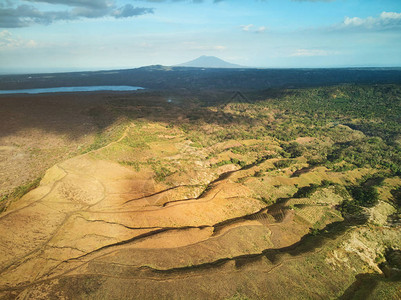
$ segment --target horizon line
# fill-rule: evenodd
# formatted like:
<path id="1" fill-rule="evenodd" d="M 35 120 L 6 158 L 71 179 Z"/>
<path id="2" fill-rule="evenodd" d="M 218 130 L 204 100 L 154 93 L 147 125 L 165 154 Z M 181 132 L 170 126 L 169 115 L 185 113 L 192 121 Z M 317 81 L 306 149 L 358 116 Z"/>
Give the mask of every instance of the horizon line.
<path id="1" fill-rule="evenodd" d="M 40 68 L 33 68 L 32 71 L 28 71 L 31 69 L 21 70 L 20 71 L 16 68 L 15 70 L 7 69 L 7 71 L 2 71 L 0 68 L 0 76 L 15 75 L 29 75 L 52 74 L 74 73 L 93 72 L 104 72 L 121 71 L 138 69 L 142 68 L 159 66 L 160 67 L 172 68 L 205 69 L 219 69 L 232 70 L 255 69 L 264 70 L 307 69 L 357 69 L 355 68 L 364 69 L 401 69 L 401 65 L 397 66 L 364 65 L 336 66 L 326 66 L 312 67 L 308 66 L 284 67 L 261 67 L 245 66 L 224 68 L 218 67 L 189 67 L 185 66 L 173 65 L 151 64 L 153 65 L 147 65 L 136 67 L 132 67 L 122 68 L 118 67 L 104 68 L 101 67 L 97 68 Z"/>

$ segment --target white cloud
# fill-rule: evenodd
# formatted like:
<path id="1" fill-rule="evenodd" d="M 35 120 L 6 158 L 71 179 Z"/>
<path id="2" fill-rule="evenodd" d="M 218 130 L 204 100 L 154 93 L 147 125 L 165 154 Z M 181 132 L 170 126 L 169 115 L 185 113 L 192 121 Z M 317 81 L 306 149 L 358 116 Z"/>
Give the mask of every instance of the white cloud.
<path id="1" fill-rule="evenodd" d="M 354 17 L 350 17 L 346 16 L 342 24 L 342 27 L 349 28 L 354 28 L 377 29 L 388 29 L 392 28 L 401 27 L 401 13 L 391 12 L 383 12 L 377 17 L 372 17 L 372 16 L 365 18 Z"/>
<path id="2" fill-rule="evenodd" d="M 389 12 L 382 12 L 380 16 L 383 19 L 401 19 L 401 13 Z"/>
<path id="3" fill-rule="evenodd" d="M 344 21 L 344 25 L 349 26 L 358 26 L 362 25 L 365 21 L 360 18 L 356 17 L 351 18 L 349 17 L 345 17 Z"/>
<path id="4" fill-rule="evenodd" d="M 5 30 L 4 30 L 0 32 L 0 49 L 4 49 L 25 48 L 34 48 L 38 46 L 37 42 L 33 40 L 29 40 L 27 41 L 19 38 L 13 37 L 13 36 L 9 31 Z"/>
<path id="5" fill-rule="evenodd" d="M 30 48 L 35 48 L 39 45 L 38 44 L 37 42 L 33 40 L 28 40 L 30 41 L 25 42 L 25 47 Z"/>
<path id="6" fill-rule="evenodd" d="M 258 28 L 255 32 L 257 33 L 261 33 L 265 32 L 267 28 L 264 26 L 262 26 Z"/>
<path id="7" fill-rule="evenodd" d="M 247 25 L 241 25 L 240 28 L 242 28 L 242 31 L 256 33 L 262 33 L 266 31 L 268 29 L 264 26 L 261 26 L 257 28 L 254 29 L 254 25 L 253 24 L 249 24 Z"/>
<path id="8" fill-rule="evenodd" d="M 243 25 L 239 26 L 241 27 L 243 31 L 250 31 L 251 29 L 254 25 L 253 24 L 249 24 L 247 25 Z"/>

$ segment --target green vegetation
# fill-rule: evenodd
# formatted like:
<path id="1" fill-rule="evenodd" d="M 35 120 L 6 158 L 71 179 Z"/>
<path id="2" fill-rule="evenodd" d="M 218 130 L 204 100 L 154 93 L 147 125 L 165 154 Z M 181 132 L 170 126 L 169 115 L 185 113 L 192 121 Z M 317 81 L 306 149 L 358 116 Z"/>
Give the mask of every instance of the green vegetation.
<path id="1" fill-rule="evenodd" d="M 279 169 L 287 168 L 288 167 L 292 164 L 293 164 L 293 161 L 289 159 L 285 160 L 281 160 L 274 162 L 274 166 Z"/>
<path id="2" fill-rule="evenodd" d="M 315 184 L 313 183 L 307 186 L 305 186 L 299 189 L 298 190 L 293 196 L 295 198 L 305 198 L 309 197 L 319 189 L 322 188 L 326 188 L 332 185 L 335 185 L 331 182 L 326 180 L 323 180 L 319 186 L 319 184 Z"/>
<path id="3" fill-rule="evenodd" d="M 155 178 L 156 182 L 160 182 L 165 180 L 169 175 L 174 174 L 168 168 L 161 166 L 157 166 L 159 167 L 154 167 L 155 174 Z"/>
<path id="4" fill-rule="evenodd" d="M 154 180 L 157 182 L 161 182 L 165 181 L 166 177 L 167 177 L 173 174 L 174 172 L 172 171 L 167 167 L 163 165 L 161 161 L 158 161 L 154 159 L 149 159 L 147 162 L 148 165 L 150 165 L 155 174 L 154 176 Z"/>
<path id="5" fill-rule="evenodd" d="M 5 195 L 0 198 L 0 212 L 1 212 L 5 209 L 6 201 L 12 201 L 20 199 L 22 197 L 30 191 L 34 189 L 39 186 L 42 176 L 37 178 L 31 182 L 28 183 L 17 187 L 10 193 Z"/>
<path id="6" fill-rule="evenodd" d="M 344 216 L 349 215 L 356 217 L 364 216 L 364 207 L 369 208 L 374 206 L 378 204 L 379 200 L 379 194 L 377 190 L 376 186 L 381 184 L 385 178 L 375 175 L 373 176 L 369 176 L 366 178 L 358 185 L 347 186 L 346 188 L 349 194 L 353 200 L 344 200 L 340 206 L 340 210 Z"/>
<path id="7" fill-rule="evenodd" d="M 375 187 L 373 186 L 353 186 L 349 187 L 350 194 L 351 194 L 355 202 L 355 204 L 365 207 L 370 207 L 375 206 L 378 202 L 379 195 Z"/>
<path id="8" fill-rule="evenodd" d="M 401 114 L 401 107 L 398 105 L 401 97 L 401 90 L 399 86 L 393 85 L 361 86 L 363 85 L 345 85 L 341 86 L 300 89 L 284 92 L 282 97 L 274 101 L 277 106 L 286 109 L 291 109 L 299 114 L 303 114 L 307 113 L 316 118 L 303 121 L 305 124 L 318 125 L 333 121 L 334 119 L 351 120 L 351 117 L 359 119 L 353 123 L 350 122 L 350 125 L 370 136 L 384 136 L 386 140 L 393 142 L 393 138 L 401 133 L 399 118 Z"/>
<path id="9" fill-rule="evenodd" d="M 131 127 L 126 136 L 121 142 L 123 144 L 133 148 L 149 149 L 149 143 L 153 142 L 157 140 L 157 136 L 156 133 L 150 133 L 143 129 L 141 125 L 138 125 L 133 128 L 132 129 Z"/>
<path id="10" fill-rule="evenodd" d="M 121 121 L 116 124 L 114 124 L 108 128 L 99 128 L 98 131 L 95 136 L 93 143 L 87 147 L 82 150 L 82 154 L 90 152 L 101 148 L 107 145 L 112 142 L 117 140 L 122 136 L 127 124 L 126 122 Z"/>
<path id="11" fill-rule="evenodd" d="M 296 142 L 291 142 L 293 143 L 286 144 L 282 144 L 281 147 L 288 153 L 289 153 L 291 158 L 295 158 L 303 155 L 305 149 L 303 146 Z"/>
<path id="12" fill-rule="evenodd" d="M 219 162 L 212 165 L 213 168 L 219 167 L 224 165 L 231 164 L 237 165 L 242 168 L 246 166 L 246 162 L 240 160 L 235 158 L 230 158 L 230 160 L 225 160 L 219 161 Z"/>
<path id="13" fill-rule="evenodd" d="M 346 85 L 342 86 L 310 88 L 292 90 L 270 90 L 254 96 L 262 100 L 254 103 L 239 103 L 222 106 L 204 107 L 195 107 L 188 115 L 198 114 L 196 118 L 192 117 L 184 121 L 173 120 L 189 139 L 194 147 L 205 148 L 220 142 L 250 140 L 261 141 L 250 145 L 234 146 L 229 149 L 234 155 L 244 156 L 243 162 L 255 161 L 267 155 L 293 159 L 299 157 L 305 157 L 310 166 L 324 166 L 334 172 L 345 172 L 361 168 L 371 168 L 391 171 L 392 176 L 401 175 L 401 124 L 398 119 L 401 114 L 401 86 L 395 85 L 367 86 L 358 85 Z M 291 165 L 290 160 L 275 163 L 276 168 L 285 168 Z M 306 138 L 308 142 L 304 143 L 298 142 L 298 138 Z M 278 143 L 277 147 L 272 147 L 271 139 Z M 227 160 L 218 164 L 227 164 L 232 163 Z M 211 131 L 209 124 L 215 124 Z"/>
<path id="14" fill-rule="evenodd" d="M 397 188 L 392 190 L 391 193 L 393 197 L 393 202 L 398 211 L 401 212 L 401 187 L 399 187 Z"/>
<path id="15" fill-rule="evenodd" d="M 384 255 L 387 262 L 391 267 L 401 270 L 401 250 L 392 248 L 387 248 L 384 254 Z M 401 276 L 401 271 L 400 274 Z"/>
<path id="16" fill-rule="evenodd" d="M 253 176 L 256 177 L 263 177 L 265 174 L 265 172 L 261 170 L 257 171 L 256 170 Z"/>
<path id="17" fill-rule="evenodd" d="M 341 204 L 339 208 L 343 216 L 349 215 L 356 216 L 360 216 L 363 212 L 363 208 L 355 202 L 354 201 L 344 200 Z"/>
<path id="18" fill-rule="evenodd" d="M 136 171 L 140 171 L 140 163 L 137 161 L 127 161 L 123 160 L 125 161 L 120 161 L 118 162 L 122 165 L 133 167 L 135 170 Z"/>
<path id="19" fill-rule="evenodd" d="M 305 198 L 310 196 L 319 189 L 319 185 L 315 184 L 311 184 L 308 186 L 306 186 L 299 189 L 293 196 L 295 198 Z"/>

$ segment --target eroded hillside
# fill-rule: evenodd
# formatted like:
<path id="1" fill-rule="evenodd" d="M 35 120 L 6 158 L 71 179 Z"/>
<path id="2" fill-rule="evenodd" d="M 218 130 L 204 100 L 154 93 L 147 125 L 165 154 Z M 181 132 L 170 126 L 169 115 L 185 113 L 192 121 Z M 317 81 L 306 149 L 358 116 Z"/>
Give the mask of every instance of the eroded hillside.
<path id="1" fill-rule="evenodd" d="M 172 299 L 266 299 L 333 298 L 394 299 L 401 297 L 398 264 L 401 246 L 400 223 L 400 161 L 399 128 L 395 115 L 400 106 L 400 88 L 396 86 L 373 87 L 339 87 L 292 91 L 270 91 L 232 99 L 232 94 L 203 93 L 198 95 L 153 93 L 112 95 L 106 101 L 88 108 L 94 124 L 106 116 L 111 122 L 100 128 L 91 145 L 83 145 L 79 155 L 57 163 L 47 171 L 37 187 L 18 200 L 12 201 L 0 216 L 0 296 L 5 299 Z M 373 111 L 373 98 L 384 104 Z"/>

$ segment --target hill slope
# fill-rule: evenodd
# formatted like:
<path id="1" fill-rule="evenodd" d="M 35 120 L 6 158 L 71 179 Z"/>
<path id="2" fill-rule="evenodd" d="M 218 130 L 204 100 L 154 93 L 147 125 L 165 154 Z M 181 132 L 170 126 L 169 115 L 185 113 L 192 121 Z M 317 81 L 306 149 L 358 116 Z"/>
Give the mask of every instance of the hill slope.
<path id="1" fill-rule="evenodd" d="M 202 56 L 196 59 L 179 65 L 178 66 L 187 67 L 191 67 L 210 68 L 243 68 L 242 66 L 235 64 L 229 63 L 221 59 L 214 56 Z"/>
<path id="2" fill-rule="evenodd" d="M 84 96 L 91 103 L 84 110 L 90 119 L 77 118 L 77 123 L 92 122 L 100 126 L 92 145 L 84 145 L 79 155 L 57 163 L 47 171 L 37 187 L 21 197 L 2 198 L 8 203 L 0 216 L 0 299 L 265 299 L 267 294 L 270 299 L 334 299 L 401 299 L 400 263 L 401 253 L 400 217 L 401 191 L 399 138 L 401 130 L 397 117 L 401 114 L 401 86 L 345 86 L 270 91 L 258 94 L 246 93 L 253 102 L 228 101 L 209 105 L 201 99 L 223 99 L 232 95 L 231 91 L 217 94 L 213 91 L 201 93 L 148 91 L 133 93 L 92 94 Z M 14 119 L 21 111 L 21 104 L 29 105 L 15 96 L 8 96 L 2 107 L 14 102 L 15 111 L 7 110 Z M 60 107 L 60 98 L 74 102 L 78 94 L 48 98 L 45 104 Z M 65 126 L 54 126 L 54 120 L 47 118 L 55 133 L 65 136 Z M 64 109 L 66 121 L 78 108 Z M 30 128 L 41 129 L 43 125 L 30 121 Z M 38 104 L 36 96 L 24 96 L 32 103 Z M 11 164 L 6 170 L 0 163 L 0 174 L 8 174 Z M 87 135 L 74 127 L 75 135 Z M 14 139 L 4 146 L 13 146 Z M 51 147 L 48 155 L 55 155 Z"/>

